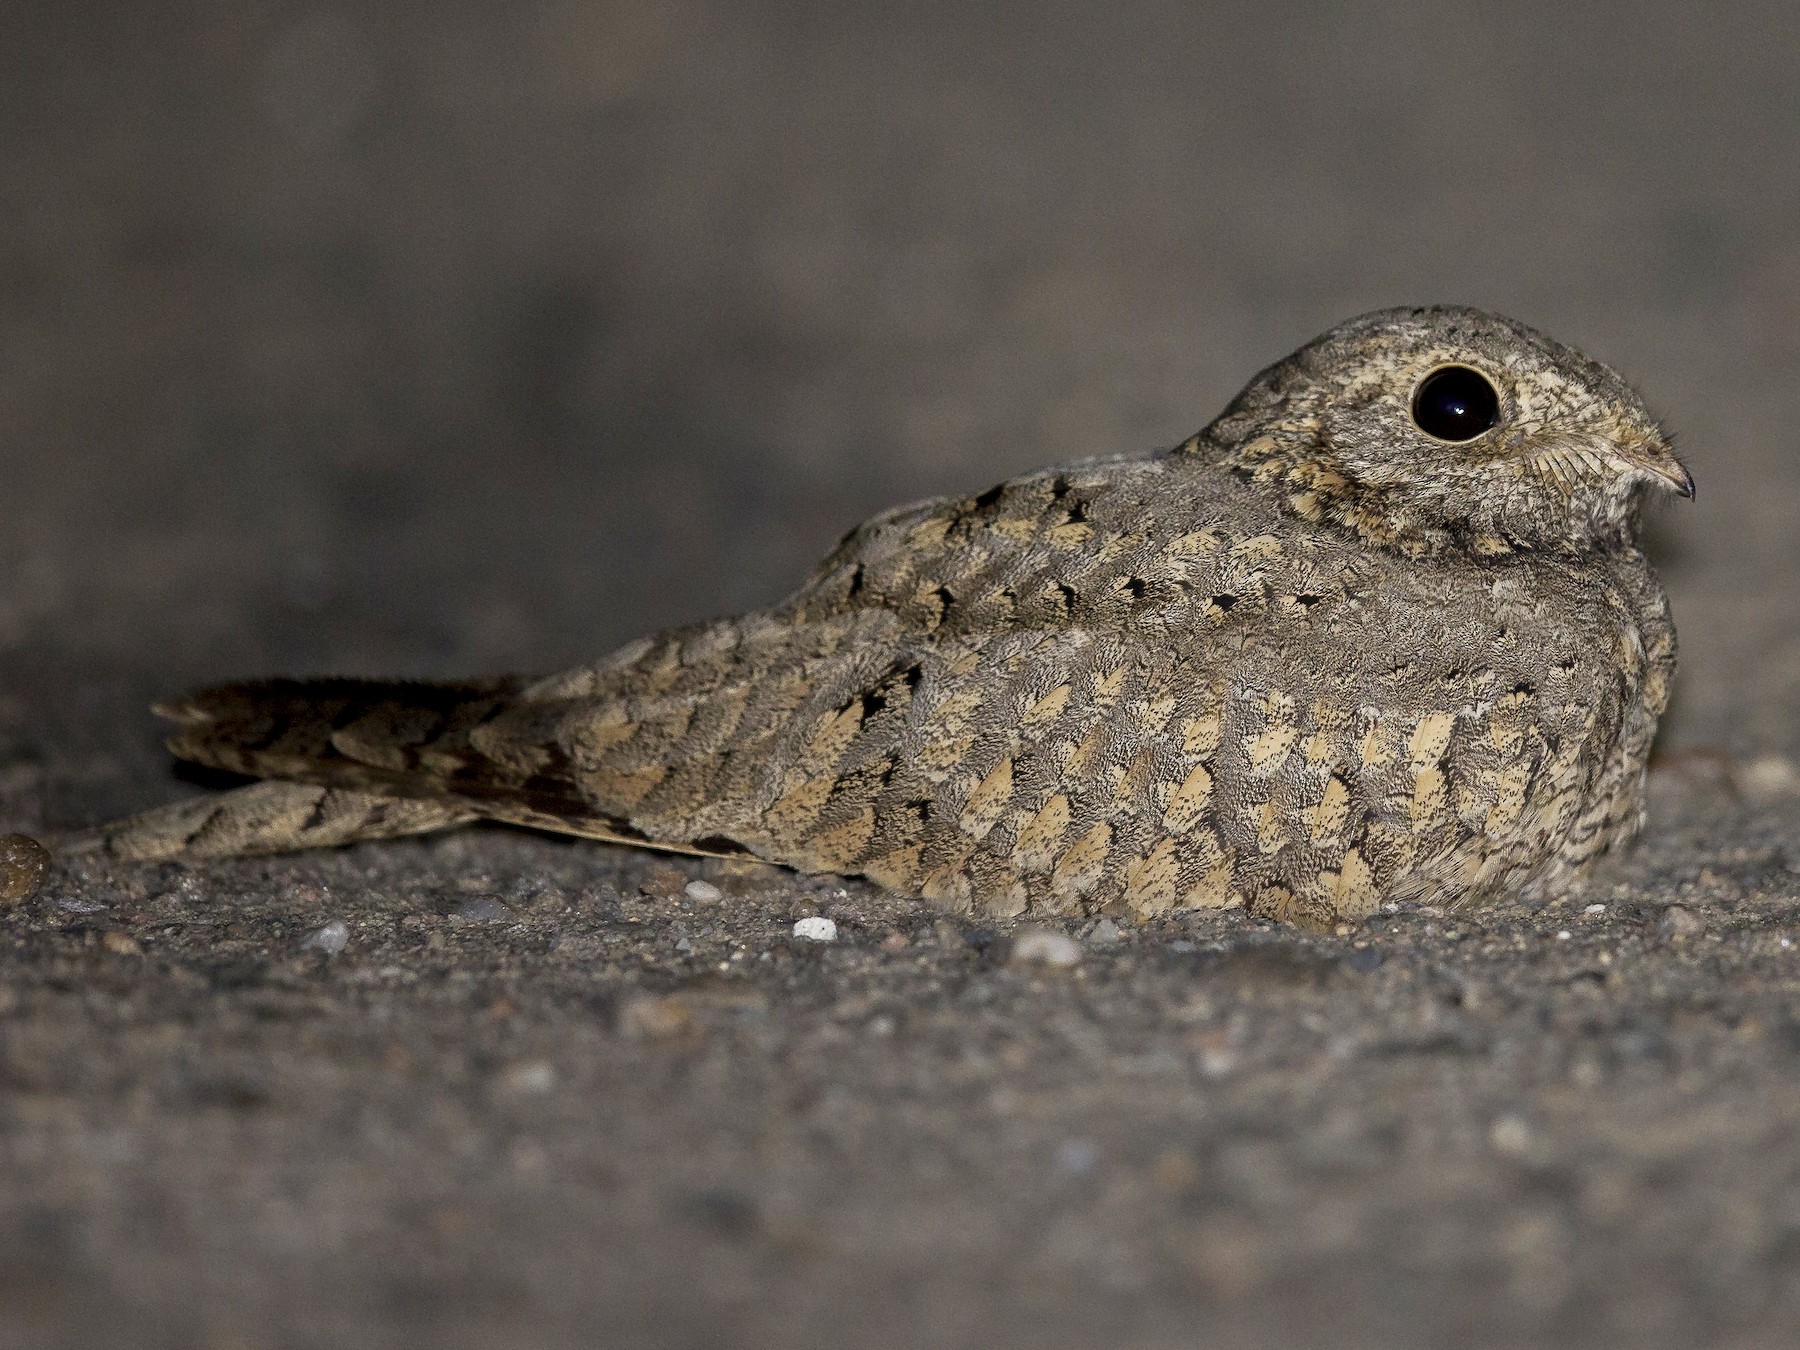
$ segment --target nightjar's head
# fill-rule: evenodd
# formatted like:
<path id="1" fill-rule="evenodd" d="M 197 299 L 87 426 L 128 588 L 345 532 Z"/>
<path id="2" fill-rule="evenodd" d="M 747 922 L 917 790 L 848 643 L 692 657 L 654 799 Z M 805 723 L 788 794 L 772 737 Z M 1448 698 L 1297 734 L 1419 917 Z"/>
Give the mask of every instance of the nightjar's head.
<path id="1" fill-rule="evenodd" d="M 1282 492 L 1290 508 L 1310 519 L 1343 525 L 1376 542 L 1419 553 L 1455 546 L 1494 556 L 1521 549 L 1575 551 L 1632 540 L 1646 486 L 1693 496 L 1693 481 L 1637 395 L 1611 369 L 1512 320 L 1471 308 L 1437 307 L 1378 311 L 1341 324 L 1258 376 L 1194 445 Z"/>

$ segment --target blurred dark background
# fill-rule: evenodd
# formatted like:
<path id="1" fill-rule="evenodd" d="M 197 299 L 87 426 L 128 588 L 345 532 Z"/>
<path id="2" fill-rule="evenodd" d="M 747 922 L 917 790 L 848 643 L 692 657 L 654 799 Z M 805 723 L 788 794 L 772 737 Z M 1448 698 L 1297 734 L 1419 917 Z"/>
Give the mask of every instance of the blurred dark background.
<path id="1" fill-rule="evenodd" d="M 1249 374 L 1342 317 L 1395 302 L 1462 301 L 1510 312 L 1619 366 L 1675 429 L 1700 485 L 1699 503 L 1660 513 L 1655 543 L 1675 594 L 1685 673 L 1670 739 L 1742 748 L 1800 745 L 1800 631 L 1793 541 L 1800 347 L 1800 10 L 1791 5 L 829 4 L 662 0 L 352 5 L 14 3 L 0 18 L 0 727 L 13 752 L 58 761 L 87 812 L 165 795 L 145 698 L 198 681 L 275 671 L 446 674 L 581 663 L 645 629 L 777 599 L 849 524 L 892 501 L 971 489 L 1049 461 L 1170 443 L 1207 421 Z"/>

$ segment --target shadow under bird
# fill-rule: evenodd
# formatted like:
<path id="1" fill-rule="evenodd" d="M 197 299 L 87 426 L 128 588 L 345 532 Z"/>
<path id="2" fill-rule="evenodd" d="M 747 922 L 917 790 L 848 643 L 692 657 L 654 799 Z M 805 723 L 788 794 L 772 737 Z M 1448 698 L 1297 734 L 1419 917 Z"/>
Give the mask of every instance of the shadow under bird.
<path id="1" fill-rule="evenodd" d="M 354 679 L 274 680 L 209 688 L 157 710 L 175 722 L 174 755 L 265 781 L 152 811 L 63 841 L 63 850 L 148 860 L 266 853 L 420 833 L 488 819 L 681 853 L 750 855 L 807 872 L 850 873 L 951 908 L 999 916 L 1233 907 L 1309 926 L 1332 926 L 1403 898 L 1464 905 L 1503 892 L 1539 898 L 1573 883 L 1640 827 L 1645 764 L 1674 671 L 1675 637 L 1665 594 L 1636 541 L 1646 487 L 1693 496 L 1693 482 L 1637 396 L 1612 370 L 1518 323 L 1468 308 L 1384 310 L 1345 322 L 1259 374 L 1211 425 L 1170 451 L 1078 462 L 1013 479 L 976 496 L 900 507 L 855 528 L 789 599 L 769 609 L 672 630 L 569 673 L 441 685 Z"/>

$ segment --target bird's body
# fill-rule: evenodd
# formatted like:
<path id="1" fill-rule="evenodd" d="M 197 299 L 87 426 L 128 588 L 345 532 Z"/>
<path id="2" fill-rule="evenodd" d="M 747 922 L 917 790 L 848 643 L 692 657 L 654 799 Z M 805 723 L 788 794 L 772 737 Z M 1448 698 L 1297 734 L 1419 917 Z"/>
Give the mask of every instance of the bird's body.
<path id="1" fill-rule="evenodd" d="M 1000 914 L 1240 906 L 1313 925 L 1356 917 L 1391 899 L 1477 900 L 1507 888 L 1537 894 L 1568 882 L 1638 827 L 1643 768 L 1673 673 L 1674 637 L 1664 595 L 1633 538 L 1641 483 L 1686 476 L 1617 376 L 1515 324 L 1471 311 L 1391 311 L 1349 323 L 1260 376 L 1211 427 L 1170 452 L 1045 469 L 974 497 L 901 508 L 859 526 L 783 605 L 638 641 L 595 666 L 543 679 L 442 687 L 357 681 L 277 681 L 204 691 L 174 708 L 177 755 L 280 783 L 245 790 L 244 806 L 184 805 L 100 836 L 120 856 L 259 851 L 416 831 L 483 817 L 692 852 L 748 853 L 806 871 L 857 874 L 949 906 Z M 1448 362 L 1482 371 L 1501 391 L 1495 427 L 1460 444 L 1392 425 L 1395 414 L 1424 419 L 1415 389 Z M 1405 462 L 1439 451 L 1458 468 L 1435 477 Z"/>

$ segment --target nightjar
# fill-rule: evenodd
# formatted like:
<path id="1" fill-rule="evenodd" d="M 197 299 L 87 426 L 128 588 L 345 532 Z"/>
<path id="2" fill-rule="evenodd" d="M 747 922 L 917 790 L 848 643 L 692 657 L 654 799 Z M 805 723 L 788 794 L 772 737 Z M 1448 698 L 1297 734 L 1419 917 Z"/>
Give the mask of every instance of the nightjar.
<path id="1" fill-rule="evenodd" d="M 1392 309 L 1349 320 L 1258 375 L 1212 424 L 1172 450 L 1047 468 L 977 494 L 889 510 L 853 530 L 792 597 L 768 610 L 672 630 L 566 674 L 439 685 L 347 679 L 275 680 L 208 689 L 160 710 L 176 722 L 175 755 L 268 781 L 146 813 L 71 842 L 124 859 L 268 852 L 414 833 L 486 818 L 678 852 L 750 855 L 805 871 L 859 875 L 950 908 L 1000 916 L 1106 911 L 1141 916 L 1225 906 L 1317 927 L 1356 918 L 1393 899 L 1469 904 L 1502 892 L 1536 899 L 1571 883 L 1639 827 L 1645 764 L 1674 670 L 1674 634 L 1664 593 L 1636 541 L 1645 488 L 1693 494 L 1692 480 L 1638 398 L 1612 370 L 1514 321 L 1468 308 Z"/>

